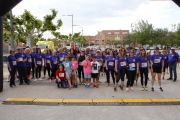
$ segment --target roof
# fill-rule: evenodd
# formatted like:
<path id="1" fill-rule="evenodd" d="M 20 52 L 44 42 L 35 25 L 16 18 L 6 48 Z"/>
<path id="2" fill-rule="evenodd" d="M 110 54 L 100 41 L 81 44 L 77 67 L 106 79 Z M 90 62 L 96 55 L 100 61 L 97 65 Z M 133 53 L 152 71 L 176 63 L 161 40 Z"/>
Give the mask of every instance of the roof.
<path id="1" fill-rule="evenodd" d="M 3 16 L 7 13 L 15 6 L 20 2 L 23 0 L 0 0 L 0 16 Z"/>

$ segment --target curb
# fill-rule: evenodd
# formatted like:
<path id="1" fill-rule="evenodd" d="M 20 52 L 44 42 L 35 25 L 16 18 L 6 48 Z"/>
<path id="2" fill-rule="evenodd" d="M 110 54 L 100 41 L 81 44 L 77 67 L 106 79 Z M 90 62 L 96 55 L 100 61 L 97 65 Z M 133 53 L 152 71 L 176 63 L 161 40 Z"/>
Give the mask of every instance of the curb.
<path id="1" fill-rule="evenodd" d="M 9 98 L 5 100 L 4 100 L 2 104 L 7 105 L 39 105 L 56 106 L 150 106 L 167 105 L 180 105 L 180 99 L 177 98 L 173 99 L 50 99 L 32 98 Z"/>

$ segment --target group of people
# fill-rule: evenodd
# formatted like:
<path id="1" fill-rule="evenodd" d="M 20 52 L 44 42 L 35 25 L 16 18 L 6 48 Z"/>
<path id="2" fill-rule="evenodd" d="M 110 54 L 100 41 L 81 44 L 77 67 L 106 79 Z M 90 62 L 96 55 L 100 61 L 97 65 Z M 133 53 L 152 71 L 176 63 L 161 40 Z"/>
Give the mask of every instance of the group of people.
<path id="1" fill-rule="evenodd" d="M 121 82 L 119 86 L 121 91 L 123 90 L 125 78 L 128 78 L 127 83 L 126 90 L 128 93 L 129 89 L 134 91 L 133 85 L 134 81 L 136 75 L 140 74 L 141 79 L 142 91 L 148 91 L 147 84 L 148 78 L 148 73 L 151 72 L 152 80 L 152 85 L 151 90 L 154 91 L 154 83 L 156 75 L 158 79 L 159 89 L 163 91 L 161 84 L 161 76 L 163 72 L 163 80 L 165 75 L 165 71 L 169 68 L 170 76 L 168 80 L 172 80 L 175 82 L 177 79 L 176 67 L 180 59 L 178 54 L 173 47 L 171 49 L 171 53 L 169 53 L 165 50 L 161 53 L 158 47 L 156 47 L 153 54 L 151 54 L 151 50 L 140 49 L 136 50 L 133 49 L 127 50 L 124 48 L 120 48 L 120 50 L 106 49 L 104 51 L 100 49 L 92 49 L 86 48 L 86 50 L 77 48 L 74 49 L 72 48 L 68 50 L 66 47 L 62 48 L 55 47 L 55 51 L 48 48 L 42 53 L 40 48 L 36 47 L 30 48 L 27 46 L 22 48 L 17 47 L 17 53 L 15 53 L 15 50 L 10 50 L 10 54 L 7 59 L 8 69 L 10 73 L 10 87 L 16 86 L 15 81 L 19 73 L 20 84 L 18 85 L 22 85 L 24 81 L 28 86 L 31 82 L 30 77 L 31 70 L 32 72 L 32 78 L 35 82 L 39 80 L 40 82 L 46 77 L 46 73 L 48 73 L 48 79 L 50 83 L 53 79 L 57 83 L 57 87 L 68 88 L 76 88 L 80 85 L 84 85 L 86 89 L 87 88 L 91 88 L 90 83 L 92 77 L 93 81 L 93 87 L 98 88 L 101 82 L 99 80 L 102 75 L 106 76 L 106 86 L 108 87 L 110 84 L 110 73 L 112 79 L 115 93 L 117 90 L 118 84 L 121 79 Z M 44 77 L 41 76 L 41 69 L 43 68 Z M 173 80 L 172 70 L 174 74 L 174 78 Z M 77 78 L 80 78 L 78 83 Z"/>

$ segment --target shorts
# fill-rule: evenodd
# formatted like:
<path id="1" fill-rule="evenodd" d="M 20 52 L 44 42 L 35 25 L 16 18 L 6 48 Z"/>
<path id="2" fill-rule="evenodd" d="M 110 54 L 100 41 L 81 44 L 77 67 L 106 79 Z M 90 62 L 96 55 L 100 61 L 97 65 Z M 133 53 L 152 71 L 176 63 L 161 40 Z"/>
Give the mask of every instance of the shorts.
<path id="1" fill-rule="evenodd" d="M 153 73 L 162 73 L 162 66 L 154 66 L 153 64 Z"/>
<path id="2" fill-rule="evenodd" d="M 77 75 L 78 74 L 77 70 L 72 70 L 72 75 Z"/>
<path id="3" fill-rule="evenodd" d="M 98 78 L 98 73 L 92 73 L 91 76 L 92 74 L 92 78 Z"/>
<path id="4" fill-rule="evenodd" d="M 100 66 L 100 72 L 103 72 L 103 66 Z"/>
<path id="5" fill-rule="evenodd" d="M 167 70 L 165 69 L 169 67 L 168 66 L 164 66 L 163 71 L 164 72 Z"/>
<path id="6" fill-rule="evenodd" d="M 65 73 L 66 75 L 66 77 L 71 77 L 71 73 L 70 75 L 71 70 L 70 69 L 66 69 Z"/>
<path id="7" fill-rule="evenodd" d="M 91 78 L 91 74 L 89 73 L 84 73 L 84 78 Z"/>

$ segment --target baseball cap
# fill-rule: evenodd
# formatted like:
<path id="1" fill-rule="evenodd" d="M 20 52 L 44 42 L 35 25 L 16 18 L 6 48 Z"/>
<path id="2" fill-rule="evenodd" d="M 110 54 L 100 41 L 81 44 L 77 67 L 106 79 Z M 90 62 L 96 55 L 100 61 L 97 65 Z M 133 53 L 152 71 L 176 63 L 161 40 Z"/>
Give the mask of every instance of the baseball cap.
<path id="1" fill-rule="evenodd" d="M 156 47 L 155 50 L 159 50 L 159 47 Z"/>
<path id="2" fill-rule="evenodd" d="M 150 50 L 147 50 L 147 52 L 150 52 Z"/>
<path id="3" fill-rule="evenodd" d="M 100 50 L 97 50 L 97 52 L 100 52 Z"/>
<path id="4" fill-rule="evenodd" d="M 176 48 L 172 47 L 171 50 Z"/>

